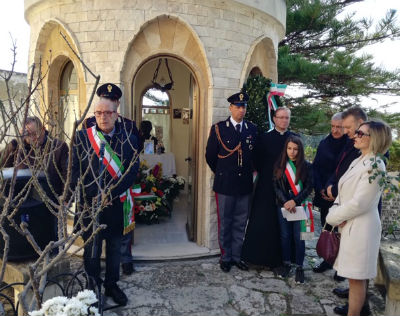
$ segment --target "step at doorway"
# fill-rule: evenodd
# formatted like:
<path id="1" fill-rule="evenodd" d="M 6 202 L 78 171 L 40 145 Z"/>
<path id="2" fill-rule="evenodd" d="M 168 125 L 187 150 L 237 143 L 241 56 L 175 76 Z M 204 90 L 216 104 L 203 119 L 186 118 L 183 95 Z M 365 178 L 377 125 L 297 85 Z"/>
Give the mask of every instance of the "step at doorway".
<path id="1" fill-rule="evenodd" d="M 190 241 L 188 237 L 186 228 L 188 212 L 188 194 L 181 193 L 178 198 L 174 201 L 172 214 L 171 217 L 159 217 L 159 224 L 155 223 L 150 225 L 147 224 L 137 223 L 134 233 L 134 244 L 132 250 L 133 257 L 135 261 L 184 259 L 187 258 L 193 258 L 206 256 L 214 254 L 209 248 L 199 246 L 194 242 Z"/>

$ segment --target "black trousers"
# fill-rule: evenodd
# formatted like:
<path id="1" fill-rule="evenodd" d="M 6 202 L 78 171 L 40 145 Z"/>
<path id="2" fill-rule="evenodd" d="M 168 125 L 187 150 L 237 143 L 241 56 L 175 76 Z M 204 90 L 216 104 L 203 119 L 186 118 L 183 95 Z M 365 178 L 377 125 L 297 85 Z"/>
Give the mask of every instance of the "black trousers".
<path id="1" fill-rule="evenodd" d="M 106 242 L 106 268 L 104 284 L 105 287 L 115 284 L 119 279 L 120 271 L 121 249 L 121 235 L 105 234 L 100 232 L 98 236 L 95 240 L 95 248 L 93 248 L 93 240 L 85 246 L 84 251 L 84 264 L 85 270 L 88 275 L 93 278 L 99 283 L 101 282 L 100 275 L 101 272 L 100 259 L 102 248 L 102 241 L 105 240 Z"/>

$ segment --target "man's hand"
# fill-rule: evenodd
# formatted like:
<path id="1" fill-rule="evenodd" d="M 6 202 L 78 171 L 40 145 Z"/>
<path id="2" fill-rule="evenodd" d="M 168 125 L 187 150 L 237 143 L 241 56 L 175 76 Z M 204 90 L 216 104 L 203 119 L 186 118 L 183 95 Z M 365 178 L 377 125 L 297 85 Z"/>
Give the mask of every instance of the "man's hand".
<path id="1" fill-rule="evenodd" d="M 332 194 L 332 185 L 331 185 L 327 187 L 327 194 L 328 196 L 331 200 L 332 202 L 335 198 Z"/>
<path id="2" fill-rule="evenodd" d="M 332 198 L 325 194 L 325 190 L 323 188 L 320 192 L 321 196 L 324 200 L 330 201 L 334 201 L 334 200 L 333 196 Z"/>
<path id="3" fill-rule="evenodd" d="M 291 213 L 295 213 L 296 211 L 295 206 L 296 208 L 296 204 L 294 200 L 290 200 L 286 202 L 285 202 L 283 206 L 283 207 Z"/>

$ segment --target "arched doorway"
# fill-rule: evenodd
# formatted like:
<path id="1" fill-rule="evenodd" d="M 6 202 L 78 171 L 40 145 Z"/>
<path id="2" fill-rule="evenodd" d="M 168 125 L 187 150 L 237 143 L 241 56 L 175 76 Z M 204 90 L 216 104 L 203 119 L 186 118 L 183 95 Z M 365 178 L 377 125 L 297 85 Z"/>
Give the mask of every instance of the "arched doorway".
<path id="1" fill-rule="evenodd" d="M 212 76 L 203 44 L 192 27 L 180 18 L 169 15 L 161 15 L 145 23 L 134 37 L 128 48 L 121 70 L 121 84 L 124 90 L 124 97 L 121 113 L 134 119 L 139 123 L 142 119 L 141 115 L 141 97 L 145 90 L 151 86 L 151 81 L 159 58 L 167 58 L 171 68 L 174 80 L 182 79 L 189 86 L 187 99 L 181 101 L 171 96 L 171 110 L 170 119 L 171 123 L 170 140 L 180 140 L 181 152 L 175 145 L 173 151 L 176 156 L 183 157 L 183 161 L 176 162 L 177 174 L 182 170 L 179 166 L 186 166 L 187 172 L 187 181 L 185 189 L 191 191 L 193 210 L 188 219 L 188 226 L 191 237 L 199 246 L 210 246 L 210 235 L 213 228 L 210 224 L 211 216 L 209 211 L 210 195 L 205 158 L 205 147 L 208 135 L 208 128 L 201 128 L 208 125 L 211 119 L 212 107 Z M 183 119 L 174 119 L 174 110 L 180 110 L 174 106 L 186 109 L 180 114 L 185 117 L 189 116 L 189 124 L 183 124 Z M 174 75 L 173 69 L 177 64 L 184 69 L 184 75 Z M 181 144 L 187 144 L 192 155 L 184 156 L 189 150 Z M 178 86 L 176 81 L 170 93 Z M 179 121 L 182 128 L 175 128 Z M 163 78 L 167 79 L 169 74 L 165 73 Z M 147 72 L 143 71 L 147 67 Z M 179 131 L 179 135 L 175 134 Z"/>
<path id="2" fill-rule="evenodd" d="M 173 173 L 185 179 L 185 187 L 181 192 L 178 199 L 174 201 L 172 214 L 170 218 L 159 218 L 159 224 L 141 226 L 138 222 L 135 231 L 135 244 L 140 248 L 143 241 L 153 248 L 164 243 L 182 244 L 189 241 L 196 241 L 197 219 L 197 211 L 195 206 L 196 190 L 196 173 L 195 162 L 196 148 L 195 144 L 198 113 L 198 84 L 191 69 L 180 59 L 172 56 L 160 55 L 149 59 L 140 66 L 134 77 L 132 86 L 133 104 L 132 111 L 139 126 L 142 121 L 151 121 L 153 128 L 153 134 L 166 151 L 163 155 L 154 155 L 167 164 L 163 169 L 168 177 Z M 152 82 L 160 59 L 167 60 L 173 80 L 173 86 L 168 90 L 164 91 Z M 158 77 L 164 87 L 164 82 L 169 82 L 167 69 L 160 67 Z M 147 160 L 154 160 L 147 155 L 142 154 L 142 160 L 151 167 Z M 173 157 L 175 168 L 172 172 L 170 168 L 170 157 Z M 194 252 L 197 246 L 193 245 Z M 164 156 L 169 157 L 165 161 Z"/>

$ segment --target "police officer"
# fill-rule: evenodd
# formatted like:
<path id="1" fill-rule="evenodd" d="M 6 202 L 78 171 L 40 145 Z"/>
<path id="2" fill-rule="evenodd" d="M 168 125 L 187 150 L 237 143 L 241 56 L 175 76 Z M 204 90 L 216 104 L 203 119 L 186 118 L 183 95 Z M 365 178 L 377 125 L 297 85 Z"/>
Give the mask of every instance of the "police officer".
<path id="1" fill-rule="evenodd" d="M 121 262 L 122 270 L 123 274 L 128 275 L 132 274 L 135 270 L 133 263 L 132 249 L 133 237 L 133 231 L 124 235 L 123 235 L 121 243 Z M 110 83 L 105 83 L 99 87 L 96 91 L 97 96 L 101 99 L 108 99 L 116 103 L 118 108 L 120 104 L 120 99 L 122 95 L 122 92 L 120 88 L 114 84 Z M 135 123 L 135 122 L 118 114 L 117 122 L 125 132 L 127 136 L 134 135 L 136 139 L 138 145 L 139 153 L 142 149 L 139 139 L 139 133 Z M 90 128 L 96 124 L 95 115 L 86 119 L 82 124 L 84 129 Z"/>
<path id="2" fill-rule="evenodd" d="M 250 197 L 253 187 L 253 157 L 254 145 L 256 140 L 257 130 L 255 125 L 245 120 L 246 108 L 249 97 L 245 92 L 238 92 L 227 99 L 230 105 L 231 116 L 226 120 L 213 125 L 210 132 L 206 149 L 206 161 L 215 175 L 213 189 L 216 195 L 219 241 L 221 251 L 220 266 L 222 271 L 229 272 L 233 264 L 242 270 L 248 270 L 247 264 L 241 260 L 241 252 L 249 210 Z"/>

